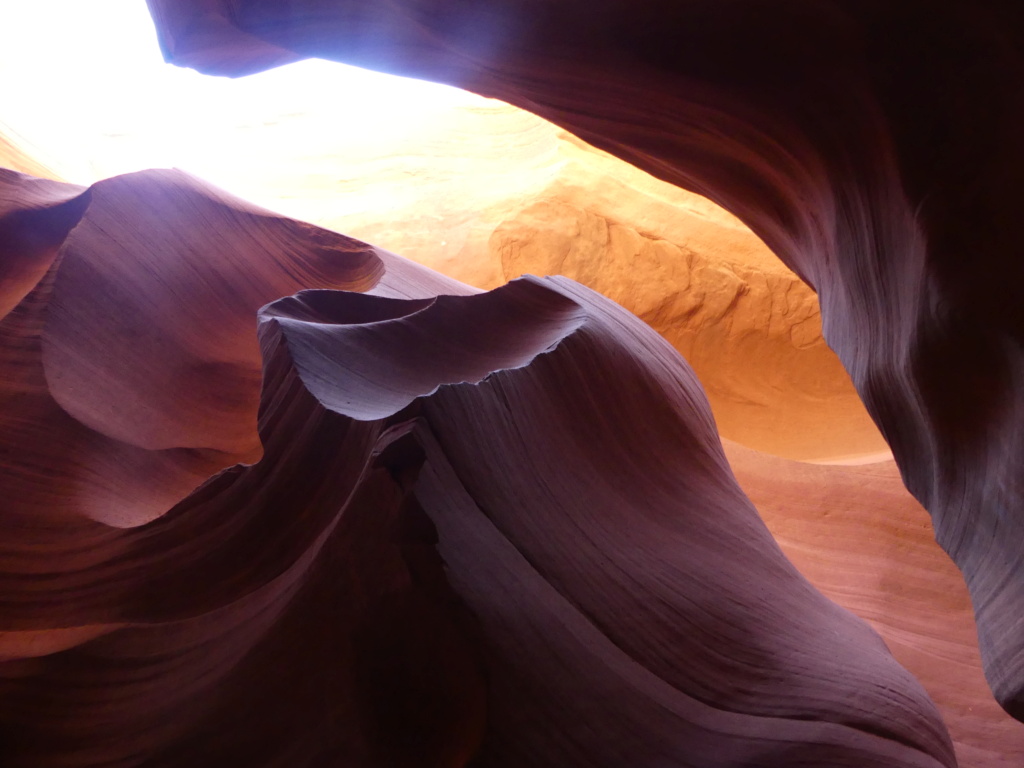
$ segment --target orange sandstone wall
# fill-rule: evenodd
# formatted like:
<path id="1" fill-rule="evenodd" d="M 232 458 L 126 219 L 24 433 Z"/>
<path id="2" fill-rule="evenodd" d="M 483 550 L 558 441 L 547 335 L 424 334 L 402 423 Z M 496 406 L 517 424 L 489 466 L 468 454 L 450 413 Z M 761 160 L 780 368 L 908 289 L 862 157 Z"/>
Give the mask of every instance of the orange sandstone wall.
<path id="1" fill-rule="evenodd" d="M 522 278 L 485 294 L 364 243 L 257 208 L 178 171 L 145 171 L 79 187 L 2 171 L 1 242 L 21 268 L 2 284 L 7 305 L 0 323 L 0 452 L 6 503 L 0 510 L 0 762 L 13 768 L 104 765 L 429 766 L 701 765 L 710 768 L 799 764 L 923 768 L 955 765 L 953 745 L 933 701 L 865 623 L 819 594 L 787 561 L 731 474 L 705 397 L 692 370 L 667 342 L 623 308 L 567 278 Z"/>
<path id="2" fill-rule="evenodd" d="M 1006 0 L 764 2 L 760 0 L 659 2 L 492 0 L 484 3 L 396 2 L 308 0 L 246 4 L 200 0 L 183 4 L 150 0 L 168 59 L 212 73 L 238 75 L 296 56 L 319 56 L 458 85 L 526 108 L 665 180 L 706 194 L 749 224 L 784 262 L 816 288 L 821 302 L 824 332 L 891 447 L 906 485 L 931 514 L 939 541 L 959 566 L 971 592 L 988 680 L 1000 704 L 1024 719 L 1024 474 L 1024 409 L 1019 382 L 1024 380 L 1024 268 L 1017 201 L 1024 160 L 1018 129 L 1024 118 L 1024 8 Z"/>

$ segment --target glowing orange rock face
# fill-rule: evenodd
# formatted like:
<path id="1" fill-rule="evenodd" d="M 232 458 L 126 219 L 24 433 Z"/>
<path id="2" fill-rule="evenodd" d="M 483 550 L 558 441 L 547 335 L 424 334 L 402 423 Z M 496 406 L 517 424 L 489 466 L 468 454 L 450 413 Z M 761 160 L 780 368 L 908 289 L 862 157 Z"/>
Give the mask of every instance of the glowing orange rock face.
<path id="1" fill-rule="evenodd" d="M 5 172 L 7 245 L 24 262 L 50 260 L 38 282 L 3 319 L 5 534 L 0 545 L 0 748 L 4 765 L 190 764 L 425 766 L 589 764 L 944 766 L 954 765 L 952 746 L 933 703 L 864 623 L 818 594 L 786 560 L 730 473 L 706 400 L 690 368 L 665 340 L 617 305 L 567 279 L 524 279 L 483 294 L 356 241 L 252 208 L 177 172 L 147 172 L 107 180 L 85 190 Z M 265 304 L 265 294 L 292 290 L 292 281 L 331 286 Z M 46 225 L 41 255 L 32 253 L 37 219 Z"/>
<path id="2" fill-rule="evenodd" d="M 998 1 L 882 4 L 838 0 L 816 3 L 625 2 L 540 4 L 509 0 L 482 3 L 270 2 L 255 4 L 172 4 L 152 0 L 169 58 L 213 72 L 239 75 L 261 65 L 254 58 L 206 56 L 187 32 L 230 21 L 227 42 L 244 35 L 298 55 L 326 57 L 454 84 L 522 106 L 670 182 L 702 192 L 738 215 L 820 295 L 824 332 L 891 446 L 907 486 L 931 513 L 938 539 L 963 572 L 973 599 L 987 676 L 999 702 L 1018 718 L 1024 716 L 1023 576 L 1024 418 L 1018 387 L 1024 375 L 1024 307 L 1018 295 L 1024 276 L 1016 199 L 1024 162 L 1018 127 L 1024 120 L 1021 53 L 1024 25 L 1019 4 Z"/>
<path id="3" fill-rule="evenodd" d="M 296 138 L 311 133 L 316 113 L 290 114 L 257 132 L 284 157 L 294 152 L 297 161 L 262 185 L 253 173 L 246 191 L 293 215 L 387 248 L 478 288 L 491 289 L 524 274 L 568 276 L 605 295 L 644 319 L 680 351 L 699 376 L 723 436 L 757 449 L 797 459 L 832 460 L 887 451 L 887 446 L 869 417 L 841 364 L 822 338 L 817 296 L 742 223 L 704 198 L 661 181 L 585 143 L 547 122 L 511 106 L 482 100 L 479 105 L 455 108 L 442 119 L 427 120 L 420 133 L 389 139 L 388 148 L 323 141 L 311 149 Z M 302 158 L 290 147 L 303 146 Z"/>
<path id="4" fill-rule="evenodd" d="M 526 279 L 483 294 L 359 242 L 256 209 L 177 173 L 148 172 L 80 188 L 4 173 L 0 195 L 3 482 L 0 606 L 0 757 L 5 765 L 483 765 L 954 765 L 953 747 L 929 698 L 863 623 L 823 598 L 788 564 L 728 470 L 700 385 L 681 357 L 633 316 L 570 281 Z M 169 52 L 187 63 L 239 72 L 319 51 L 454 81 L 528 105 L 667 179 L 707 190 L 749 221 L 822 295 L 827 333 L 886 432 L 910 486 L 930 509 L 943 542 L 965 570 L 976 604 L 990 678 L 1001 701 L 1016 713 L 1020 677 L 1017 606 L 1020 313 L 1011 286 L 1021 267 L 1000 257 L 1017 232 L 1002 197 L 1020 151 L 1009 132 L 957 121 L 986 105 L 1016 115 L 1019 90 L 980 87 L 1013 79 L 1015 18 L 994 7 L 872 10 L 836 2 L 771 10 L 746 2 L 724 11 L 703 3 L 528 9 L 502 3 L 441 7 L 353 4 L 154 4 Z M 933 685 L 945 710 L 977 698 L 977 679 L 945 672 L 930 629 L 960 602 L 886 621 L 902 587 L 935 600 L 930 559 L 906 531 L 883 538 L 899 552 L 881 561 L 906 567 L 893 582 L 865 591 L 863 578 L 815 566 L 828 545 L 800 558 L 813 519 L 788 538 L 776 509 L 822 490 L 850 496 L 869 470 L 804 467 L 732 451 L 737 472 L 796 561 L 832 595 L 877 620 L 902 661 Z M 1012 764 L 1020 750 L 1006 722 L 957 710 L 951 718 L 965 764 Z M 967 223 L 978 261 L 959 266 Z M 870 562 L 869 545 L 857 540 L 851 570 Z M 947 637 L 958 663 L 974 663 L 965 644 Z M 935 58 L 956 42 L 957 65 Z M 853 515 L 849 500 L 820 507 Z M 497 235 L 516 243 L 514 220 Z"/>
<path id="5" fill-rule="evenodd" d="M 855 465 L 818 465 L 788 461 L 726 442 L 726 453 L 737 478 L 787 556 L 820 591 L 870 623 L 879 632 L 897 660 L 919 679 L 936 703 L 950 731 L 960 766 L 975 768 L 1010 768 L 1024 762 L 1024 728 L 996 704 L 982 672 L 970 602 L 961 574 L 935 541 L 928 515 L 906 491 L 892 459 Z"/>
<path id="6" fill-rule="evenodd" d="M 352 110 L 295 97 L 275 109 L 272 98 L 260 111 L 207 127 L 209 145 L 228 146 L 235 156 L 262 159 L 241 169 L 199 162 L 197 166 L 247 199 L 275 211 L 375 244 L 485 291 L 525 274 L 568 276 L 611 298 L 652 325 L 682 353 L 702 381 L 722 436 L 760 450 L 797 459 L 832 460 L 888 451 L 837 357 L 823 341 L 817 296 L 737 219 L 704 198 L 664 182 L 589 145 L 547 121 L 510 105 L 463 94 L 458 103 L 399 126 L 363 109 L 359 124 L 376 130 L 355 140 L 338 130 Z M 118 174 L 140 135 L 127 126 L 90 160 L 96 175 L 68 168 L 82 184 Z M 73 159 L 50 147 L 51 162 L 63 168 Z"/>

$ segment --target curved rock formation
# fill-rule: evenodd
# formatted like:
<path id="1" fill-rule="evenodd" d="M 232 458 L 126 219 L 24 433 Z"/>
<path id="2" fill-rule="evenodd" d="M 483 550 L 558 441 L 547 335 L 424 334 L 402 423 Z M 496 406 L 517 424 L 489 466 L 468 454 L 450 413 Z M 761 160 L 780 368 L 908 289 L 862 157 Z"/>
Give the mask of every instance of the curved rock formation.
<path id="1" fill-rule="evenodd" d="M 1024 717 L 1024 576 L 1024 523 L 1021 519 L 1024 407 L 1017 393 L 1024 378 L 1024 307 L 1018 295 L 1024 276 L 1015 199 L 1024 161 L 1018 126 L 1024 123 L 1024 8 L 1005 0 L 882 3 L 845 1 L 769 3 L 762 0 L 661 2 L 541 3 L 506 0 L 461 4 L 365 0 L 240 3 L 150 1 L 168 59 L 213 73 L 239 75 L 293 56 L 317 56 L 447 82 L 527 108 L 667 181 L 701 192 L 736 214 L 820 294 L 826 340 L 837 352 L 893 450 L 907 486 L 931 513 L 939 540 L 964 573 L 974 604 L 987 676 L 999 702 L 1017 717 Z"/>
<path id="2" fill-rule="evenodd" d="M 483 294 L 359 242 L 258 209 L 177 172 L 153 171 L 103 181 L 86 190 L 4 171 L 4 246 L 37 280 L 2 320 L 5 505 L 0 514 L 0 758 L 5 766 L 184 765 L 345 765 L 394 766 L 665 764 L 703 766 L 779 765 L 953 766 L 952 746 L 931 700 L 864 623 L 820 595 L 786 560 L 730 473 L 701 386 L 680 356 L 641 320 L 568 279 L 524 279 Z M 268 294 L 289 291 L 296 281 L 345 289 L 305 291 L 258 308 Z"/>
<path id="3" fill-rule="evenodd" d="M 523 274 L 566 275 L 613 299 L 648 322 L 680 351 L 697 373 L 710 400 L 721 435 L 756 449 L 797 459 L 829 459 L 887 451 L 887 447 L 861 403 L 844 369 L 823 340 L 815 294 L 736 219 L 703 198 L 660 181 L 590 146 L 545 121 L 508 105 L 482 101 L 383 141 L 349 145 L 327 138 L 310 142 L 315 121 L 337 118 L 327 110 L 288 115 L 242 135 L 253 153 L 273 148 L 281 169 L 262 178 L 258 169 L 246 173 L 246 192 L 269 207 L 382 246 L 478 288 L 491 289 Z"/>
<path id="4" fill-rule="evenodd" d="M 257 460 L 261 450 L 255 426 L 261 380 L 259 351 L 253 335 L 256 309 L 269 301 L 304 287 L 367 288 L 378 280 L 384 267 L 368 247 L 332 233 L 322 246 L 315 242 L 321 230 L 262 211 L 176 172 L 149 172 L 100 182 L 87 190 L 0 171 L 5 194 L 19 197 L 4 218 L 11 264 L 26 263 L 25 276 L 4 276 L 5 307 L 10 312 L 3 370 L 3 451 L 10 458 L 0 466 L 9 512 L 16 518 L 84 516 L 115 525 L 133 526 L 157 517 L 217 471 L 236 462 Z M 239 233 L 220 244 L 208 234 L 220 229 Z M 150 245 L 163 240 L 175 259 Z M 37 359 L 31 367 L 22 361 L 28 350 Z"/>
<path id="5" fill-rule="evenodd" d="M 566 275 L 613 299 L 648 322 L 680 351 L 701 379 L 722 436 L 758 450 L 801 460 L 834 460 L 888 451 L 840 362 L 823 340 L 817 299 L 813 292 L 737 219 L 700 196 L 661 181 L 521 109 L 461 92 L 457 104 L 420 107 L 402 124 L 386 114 L 364 113 L 359 124 L 369 133 L 350 129 L 347 108 L 333 100 L 311 99 L 309 82 L 280 95 L 279 81 L 311 78 L 323 88 L 344 86 L 345 67 L 319 62 L 340 71 L 335 81 L 322 67 L 271 73 L 244 82 L 242 94 L 265 88 L 275 97 L 224 122 L 215 115 L 202 127 L 206 150 L 193 159 L 190 171 L 267 208 L 383 247 L 478 288 L 491 289 L 523 274 Z M 107 134 L 89 143 L 88 164 L 95 174 L 74 174 L 84 184 L 121 173 L 141 156 L 151 155 L 159 138 L 112 118 Z M 50 156 L 69 162 L 72 148 L 47 144 Z M 36 135 L 27 124 L 19 138 Z M 180 141 L 186 146 L 195 140 L 185 133 Z"/>
<path id="6" fill-rule="evenodd" d="M 897 660 L 918 678 L 935 701 L 947 723 L 961 768 L 1013 768 L 1024 763 L 1024 728 L 999 708 L 986 684 L 977 647 L 977 636 L 968 593 L 958 570 L 936 543 L 927 514 L 905 489 L 893 460 L 885 460 L 853 466 L 807 464 L 765 455 L 726 441 L 724 446 L 733 471 L 788 558 L 821 592 L 867 621 L 879 632 Z"/>

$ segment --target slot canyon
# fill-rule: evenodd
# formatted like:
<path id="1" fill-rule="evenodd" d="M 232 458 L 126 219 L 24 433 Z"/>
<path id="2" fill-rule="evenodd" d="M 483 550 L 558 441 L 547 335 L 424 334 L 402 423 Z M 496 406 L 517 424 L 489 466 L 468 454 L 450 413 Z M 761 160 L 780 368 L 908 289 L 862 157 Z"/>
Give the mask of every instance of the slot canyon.
<path id="1" fill-rule="evenodd" d="M 138 164 L 131 127 L 88 140 L 69 105 L 65 143 L 38 117 L 39 135 L 0 112 L 0 766 L 4 768 L 201 767 L 522 768 L 537 766 L 1018 768 L 1024 764 L 1024 270 L 1016 203 L 1024 169 L 1024 5 L 1017 0 L 648 0 L 146 0 L 154 53 L 201 82 L 234 77 L 260 99 L 259 78 L 324 60 L 464 89 L 449 108 L 397 119 L 339 87 L 301 99 L 197 129 L 211 172 Z M 130 118 L 163 95 L 118 96 Z M 228 152 L 244 161 L 230 181 L 217 176 Z M 157 144 L 185 142 L 169 122 Z M 353 139 L 346 123 L 373 126 Z"/>

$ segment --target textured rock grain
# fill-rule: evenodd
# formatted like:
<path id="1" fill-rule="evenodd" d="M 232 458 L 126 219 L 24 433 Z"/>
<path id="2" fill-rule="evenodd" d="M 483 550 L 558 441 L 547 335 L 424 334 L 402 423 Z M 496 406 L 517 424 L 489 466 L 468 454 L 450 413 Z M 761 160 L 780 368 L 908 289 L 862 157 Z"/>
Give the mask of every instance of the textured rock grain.
<path id="1" fill-rule="evenodd" d="M 823 339 L 817 300 L 813 292 L 737 219 L 705 199 L 667 183 L 589 145 L 547 121 L 508 104 L 463 94 L 457 107 L 428 111 L 402 124 L 363 109 L 359 118 L 366 131 L 349 135 L 350 109 L 333 100 L 310 100 L 307 86 L 226 122 L 214 119 L 204 128 L 204 146 L 216 149 L 217 159 L 198 160 L 196 172 L 269 209 L 375 244 L 485 291 L 525 274 L 568 276 L 612 298 L 651 324 L 683 354 L 701 379 L 723 436 L 753 448 L 796 459 L 835 459 L 888 450 L 839 361 Z M 90 183 L 124 172 L 121 167 L 152 150 L 153 137 L 119 123 L 92 150 Z"/>
<path id="2" fill-rule="evenodd" d="M 1024 156 L 1018 128 L 1024 121 L 1024 6 L 1003 0 L 882 3 L 849 1 L 767 3 L 762 0 L 544 3 L 515 0 L 468 3 L 305 0 L 248 4 L 151 1 L 165 40 L 181 39 L 198 17 L 212 16 L 239 32 L 301 56 L 318 56 L 452 84 L 526 108 L 662 179 L 705 194 L 741 218 L 820 295 L 825 339 L 838 354 L 892 450 L 906 484 L 932 516 L 939 541 L 961 569 L 972 594 L 987 677 L 997 698 L 1013 715 L 1024 719 L 1024 473 L 1024 399 L 1024 306 L 1019 295 L 1024 280 L 1018 203 Z M 241 75 L 260 66 L 244 55 L 226 59 L 195 44 L 181 62 L 217 74 Z"/>
<path id="3" fill-rule="evenodd" d="M 1024 727 L 1003 711 L 992 698 L 982 671 L 970 601 L 960 573 L 937 544 L 927 514 L 903 487 L 897 468 L 890 459 L 854 466 L 806 464 L 768 456 L 726 441 L 726 454 L 741 486 L 752 501 L 788 558 L 823 593 L 870 623 L 879 632 L 896 658 L 920 680 L 937 704 L 949 728 L 961 768 L 1010 768 L 1024 763 Z"/>
<path id="4" fill-rule="evenodd" d="M 9 209 L 39 211 L 2 243 L 34 266 L 39 281 L 3 319 L 5 505 L 0 519 L 0 762 L 12 768 L 113 765 L 403 766 L 660 764 L 686 766 L 815 765 L 935 768 L 955 765 L 952 743 L 931 700 L 870 627 L 817 592 L 787 561 L 731 474 L 695 374 L 672 347 L 635 316 L 569 279 L 522 279 L 484 294 L 354 240 L 254 208 L 178 172 L 154 171 L 101 181 L 88 190 L 7 174 Z M 290 291 L 293 282 L 316 282 L 345 290 L 310 290 L 262 306 L 266 293 Z M 37 218 L 47 235 L 38 254 L 25 246 Z"/>

